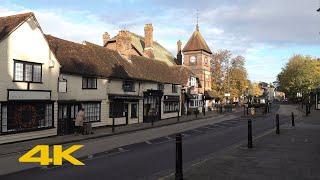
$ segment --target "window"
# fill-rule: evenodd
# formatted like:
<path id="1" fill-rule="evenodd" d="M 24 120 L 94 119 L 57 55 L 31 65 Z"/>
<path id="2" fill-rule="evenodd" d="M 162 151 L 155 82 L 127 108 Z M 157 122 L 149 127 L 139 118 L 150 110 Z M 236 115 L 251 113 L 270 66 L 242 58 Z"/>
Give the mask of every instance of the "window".
<path id="1" fill-rule="evenodd" d="M 39 102 L 35 103 L 21 103 L 16 103 L 3 104 L 1 107 L 1 115 L 2 119 L 1 126 L 2 126 L 1 131 L 2 133 L 19 132 L 31 131 L 34 130 L 53 127 L 53 103 L 43 103 Z"/>
<path id="2" fill-rule="evenodd" d="M 202 95 L 198 95 L 197 97 L 196 95 L 196 99 L 191 99 L 189 102 L 189 106 L 194 108 L 195 107 L 202 107 L 203 106 Z"/>
<path id="3" fill-rule="evenodd" d="M 124 102 L 120 101 L 112 101 L 114 102 L 110 102 L 109 113 L 109 117 L 112 118 L 117 118 L 124 117 Z"/>
<path id="4" fill-rule="evenodd" d="M 122 87 L 125 92 L 134 92 L 134 82 L 132 81 L 123 81 L 123 86 Z"/>
<path id="5" fill-rule="evenodd" d="M 36 63 L 26 62 L 22 61 L 14 60 L 14 81 L 22 82 L 26 82 L 41 83 L 42 81 L 42 64 Z"/>
<path id="6" fill-rule="evenodd" d="M 172 93 L 178 93 L 178 85 L 172 84 Z"/>
<path id="7" fill-rule="evenodd" d="M 192 87 L 196 87 L 197 81 L 198 80 L 194 77 L 190 77 L 189 81 L 189 85 Z"/>
<path id="8" fill-rule="evenodd" d="M 138 115 L 137 111 L 138 113 L 138 104 L 136 103 L 132 103 L 131 106 L 131 118 L 137 118 L 137 113 Z"/>
<path id="9" fill-rule="evenodd" d="M 97 89 L 97 78 L 89 77 L 83 77 L 82 82 L 82 88 L 85 89 Z"/>
<path id="10" fill-rule="evenodd" d="M 159 90 L 163 91 L 164 89 L 164 84 L 158 84 L 158 90 Z"/>
<path id="11" fill-rule="evenodd" d="M 85 103 L 84 102 L 83 107 L 85 111 L 85 122 L 96 122 L 100 121 L 100 112 L 101 108 L 100 107 L 100 103 L 96 103 L 92 102 L 94 103 Z"/>
<path id="12" fill-rule="evenodd" d="M 179 109 L 179 102 L 164 102 L 164 113 L 168 113 L 177 112 Z"/>

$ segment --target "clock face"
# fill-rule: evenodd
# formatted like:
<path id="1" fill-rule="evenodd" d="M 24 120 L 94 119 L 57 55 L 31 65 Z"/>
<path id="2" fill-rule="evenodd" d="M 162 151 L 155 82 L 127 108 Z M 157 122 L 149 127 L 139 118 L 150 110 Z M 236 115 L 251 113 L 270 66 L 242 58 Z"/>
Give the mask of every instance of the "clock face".
<path id="1" fill-rule="evenodd" d="M 190 63 L 195 63 L 196 61 L 196 57 L 195 56 L 191 56 L 190 59 Z"/>

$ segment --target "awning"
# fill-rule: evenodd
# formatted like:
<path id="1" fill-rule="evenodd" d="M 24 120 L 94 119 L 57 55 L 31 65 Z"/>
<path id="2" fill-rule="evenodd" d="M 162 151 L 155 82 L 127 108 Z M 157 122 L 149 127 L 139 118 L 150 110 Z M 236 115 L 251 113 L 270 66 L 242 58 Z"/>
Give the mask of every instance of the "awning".
<path id="1" fill-rule="evenodd" d="M 185 93 L 187 99 L 196 99 L 197 98 L 197 94 L 195 94 Z"/>
<path id="2" fill-rule="evenodd" d="M 205 100 L 211 100 L 215 98 L 213 92 L 211 91 L 205 91 L 204 96 L 205 96 Z"/>

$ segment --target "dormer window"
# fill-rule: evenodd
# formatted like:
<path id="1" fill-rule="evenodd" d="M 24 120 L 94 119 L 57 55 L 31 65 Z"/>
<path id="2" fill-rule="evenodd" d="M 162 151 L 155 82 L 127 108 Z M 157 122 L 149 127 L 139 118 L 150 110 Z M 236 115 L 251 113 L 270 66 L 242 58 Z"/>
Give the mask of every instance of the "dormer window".
<path id="1" fill-rule="evenodd" d="M 42 64 L 38 63 L 34 63 L 16 60 L 14 60 L 14 81 L 20 82 L 24 82 L 41 83 L 42 81 Z"/>

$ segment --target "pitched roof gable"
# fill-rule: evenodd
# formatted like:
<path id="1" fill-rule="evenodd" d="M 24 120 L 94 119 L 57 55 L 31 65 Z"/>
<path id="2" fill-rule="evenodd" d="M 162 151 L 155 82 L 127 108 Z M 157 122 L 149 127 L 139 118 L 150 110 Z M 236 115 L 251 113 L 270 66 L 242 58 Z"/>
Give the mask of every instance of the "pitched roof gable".
<path id="1" fill-rule="evenodd" d="M 210 49 L 200 32 L 199 29 L 196 29 L 196 30 L 192 35 L 185 46 L 184 47 L 182 51 L 184 52 L 191 51 L 195 51 L 202 50 L 208 52 L 206 53 L 212 54 L 211 50 Z"/>
<path id="2" fill-rule="evenodd" d="M 10 16 L 0 17 L 0 41 L 1 41 L 14 31 L 15 29 L 29 18 L 33 16 L 34 18 L 34 14 L 31 12 L 27 13 L 26 13 L 14 15 Z"/>

